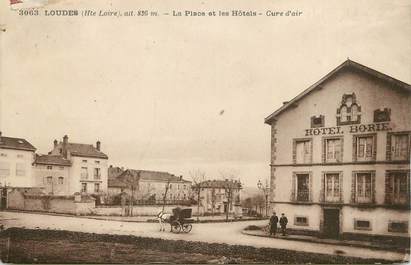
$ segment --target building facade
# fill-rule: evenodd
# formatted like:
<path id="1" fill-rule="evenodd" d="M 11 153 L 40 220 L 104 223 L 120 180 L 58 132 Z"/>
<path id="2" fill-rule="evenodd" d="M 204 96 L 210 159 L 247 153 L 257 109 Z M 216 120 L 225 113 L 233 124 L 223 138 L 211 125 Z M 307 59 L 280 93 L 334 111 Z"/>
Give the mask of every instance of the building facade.
<path id="1" fill-rule="evenodd" d="M 58 192 L 61 194 L 71 195 L 77 192 L 92 194 L 99 194 L 107 192 L 108 178 L 108 156 L 101 151 L 101 142 L 97 141 L 95 146 L 90 144 L 70 143 L 66 134 L 61 142 L 54 140 L 52 151 L 46 156 L 39 156 L 36 160 L 35 166 L 36 172 L 36 183 L 43 186 L 49 190 L 58 187 Z"/>
<path id="2" fill-rule="evenodd" d="M 32 173 L 32 164 L 35 158 L 35 152 L 36 148 L 25 139 L 2 136 L 0 131 L 0 186 L 16 187 L 20 187 L 24 188 L 33 186 Z"/>
<path id="3" fill-rule="evenodd" d="M 186 203 L 190 200 L 191 185 L 191 181 L 186 180 L 181 176 L 176 176 L 167 172 L 152 171 L 146 170 L 138 170 L 128 169 L 132 174 L 138 176 L 139 180 L 138 186 L 135 194 L 134 195 L 136 200 L 140 200 L 143 204 L 144 202 L 151 203 L 163 203 L 166 187 L 168 184 L 168 188 L 166 196 L 166 203 L 171 204 Z M 123 168 L 110 166 L 109 170 L 108 193 L 113 196 L 120 194 L 122 190 L 130 195 L 131 191 L 129 185 L 120 179 L 120 177 L 126 170 Z"/>
<path id="4" fill-rule="evenodd" d="M 271 208 L 280 213 L 284 212 L 288 216 L 290 228 L 316 233 L 331 237 L 350 236 L 376 236 L 409 237 L 410 225 L 410 157 L 411 135 L 411 89 L 410 85 L 352 61 L 347 60 L 320 80 L 266 118 L 264 122 L 271 126 Z"/>
<path id="5" fill-rule="evenodd" d="M 241 211 L 240 200 L 240 194 L 242 187 L 241 183 L 239 181 L 231 180 L 209 180 L 199 183 L 194 189 L 194 199 L 197 199 L 198 195 L 195 195 L 196 191 L 200 190 L 200 195 L 199 193 L 201 211 L 204 213 L 213 214 L 223 214 L 228 212 L 229 214 L 235 213 L 239 215 Z"/>

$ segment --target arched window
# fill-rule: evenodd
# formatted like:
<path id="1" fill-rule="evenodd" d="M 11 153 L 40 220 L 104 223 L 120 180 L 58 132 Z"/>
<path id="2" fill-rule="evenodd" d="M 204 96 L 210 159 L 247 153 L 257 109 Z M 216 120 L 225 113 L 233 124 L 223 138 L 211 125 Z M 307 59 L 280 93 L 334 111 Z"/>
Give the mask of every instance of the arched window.
<path id="1" fill-rule="evenodd" d="M 343 122 L 347 122 L 348 121 L 348 117 L 349 115 L 347 109 L 347 107 L 346 106 L 342 106 L 341 109 L 340 113 L 341 117 L 341 121 Z"/>
<path id="2" fill-rule="evenodd" d="M 357 102 L 355 93 L 351 93 L 353 94 L 345 94 L 342 96 L 342 100 L 340 105 L 338 109 L 337 110 L 337 126 L 344 125 L 352 124 L 356 124 L 360 123 L 361 119 L 361 107 Z"/>

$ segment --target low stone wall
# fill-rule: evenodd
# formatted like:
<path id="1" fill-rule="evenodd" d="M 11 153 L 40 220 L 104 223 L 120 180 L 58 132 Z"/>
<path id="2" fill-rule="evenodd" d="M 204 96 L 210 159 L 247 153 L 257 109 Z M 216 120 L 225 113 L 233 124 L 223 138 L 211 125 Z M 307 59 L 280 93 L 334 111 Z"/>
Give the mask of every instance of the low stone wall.
<path id="1" fill-rule="evenodd" d="M 138 205 L 133 207 L 133 215 L 136 216 L 154 216 L 158 214 L 162 209 L 162 205 Z M 122 210 L 123 209 L 119 206 L 98 206 L 93 210 L 93 214 L 97 215 L 108 216 L 121 216 Z M 191 208 L 192 210 L 192 215 L 197 215 L 197 208 L 196 206 L 186 207 L 188 206 L 174 205 L 166 205 L 163 210 L 167 213 L 172 213 L 172 209 L 177 207 L 186 208 Z"/>
<path id="2" fill-rule="evenodd" d="M 95 205 L 95 201 L 93 197 L 87 196 L 83 196 L 75 201 L 75 196 L 62 196 L 39 194 L 27 194 L 19 190 L 12 190 L 8 195 L 8 209 L 31 211 L 37 211 L 58 213 L 62 213 L 80 215 L 88 215 L 94 213 Z"/>

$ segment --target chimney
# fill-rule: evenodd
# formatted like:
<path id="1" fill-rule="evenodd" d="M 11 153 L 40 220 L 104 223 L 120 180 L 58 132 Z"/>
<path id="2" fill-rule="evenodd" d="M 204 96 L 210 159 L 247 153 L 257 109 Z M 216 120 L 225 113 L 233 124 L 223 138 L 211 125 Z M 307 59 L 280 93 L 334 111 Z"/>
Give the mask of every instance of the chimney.
<path id="1" fill-rule="evenodd" d="M 99 152 L 101 147 L 101 142 L 99 141 L 97 141 L 96 144 L 96 148 Z"/>
<path id="2" fill-rule="evenodd" d="M 67 152 L 68 136 L 66 135 L 65 134 L 63 138 L 62 151 L 63 157 L 67 159 Z"/>
<path id="3" fill-rule="evenodd" d="M 58 143 L 59 142 L 55 139 L 53 143 L 54 144 L 54 148 L 56 148 Z"/>

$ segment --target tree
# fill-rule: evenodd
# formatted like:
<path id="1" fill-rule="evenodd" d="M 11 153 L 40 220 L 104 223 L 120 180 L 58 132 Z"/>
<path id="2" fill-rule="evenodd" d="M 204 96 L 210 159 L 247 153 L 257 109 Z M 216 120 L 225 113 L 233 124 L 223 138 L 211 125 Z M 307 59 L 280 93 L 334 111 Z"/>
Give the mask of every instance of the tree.
<path id="1" fill-rule="evenodd" d="M 233 194 L 236 189 L 241 189 L 241 182 L 236 180 L 236 175 L 235 173 L 230 171 L 228 172 L 220 171 L 220 178 L 222 178 L 224 182 L 224 186 L 225 194 L 227 200 L 226 217 L 226 222 L 228 222 L 229 213 L 233 203 Z"/>
<path id="2" fill-rule="evenodd" d="M 140 174 L 141 172 L 136 170 L 128 169 L 118 176 L 118 178 L 121 182 L 125 183 L 128 189 L 130 189 L 131 193 L 131 197 L 129 201 L 129 215 L 133 217 L 133 205 L 135 197 L 135 191 L 139 190 Z"/>
<path id="3" fill-rule="evenodd" d="M 197 170 L 191 171 L 189 172 L 191 178 L 193 182 L 192 189 L 194 192 L 196 197 L 197 203 L 197 221 L 199 221 L 200 203 L 201 197 L 201 183 L 205 181 L 206 176 L 205 172 L 198 169 Z"/>

